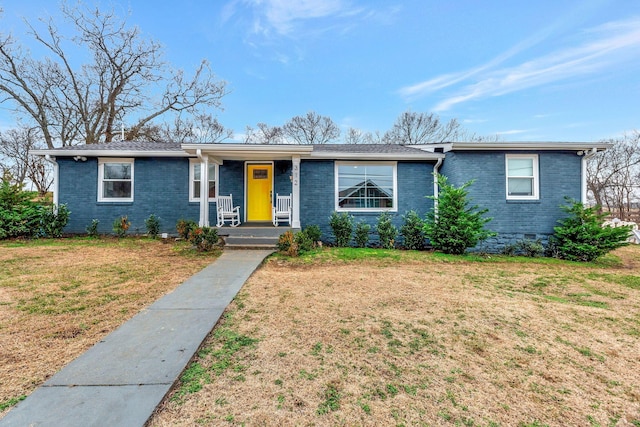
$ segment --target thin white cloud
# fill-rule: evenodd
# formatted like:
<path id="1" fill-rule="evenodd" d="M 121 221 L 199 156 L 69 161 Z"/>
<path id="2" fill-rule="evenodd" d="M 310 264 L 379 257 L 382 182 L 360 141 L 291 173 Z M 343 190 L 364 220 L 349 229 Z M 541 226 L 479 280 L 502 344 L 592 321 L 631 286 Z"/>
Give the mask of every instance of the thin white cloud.
<path id="1" fill-rule="evenodd" d="M 254 18 L 252 32 L 267 35 L 274 33 L 281 35 L 290 35 L 302 22 L 315 19 L 334 17 L 349 17 L 361 13 L 362 9 L 353 7 L 348 1 L 344 0 L 247 0 L 243 2 L 254 10 Z M 234 9 L 237 3 L 232 1 L 227 7 Z M 227 11 L 227 16 L 231 15 Z"/>
<path id="2" fill-rule="evenodd" d="M 530 132 L 531 130 L 514 129 L 513 130 L 499 131 L 495 133 L 498 135 L 515 135 Z"/>
<path id="3" fill-rule="evenodd" d="M 585 31 L 583 35 L 587 40 L 579 45 L 555 51 L 547 55 L 536 58 L 512 67 L 497 68 L 495 67 L 522 50 L 520 47 L 513 48 L 488 63 L 467 71 L 439 76 L 419 84 L 403 88 L 398 92 L 405 97 L 421 96 L 462 82 L 469 82 L 450 97 L 442 100 L 432 109 L 436 111 L 445 111 L 458 104 L 477 99 L 507 94 L 529 88 L 587 75 L 617 66 L 624 62 L 638 58 L 640 53 L 640 18 L 636 17 L 628 20 L 611 22 Z"/>
<path id="4" fill-rule="evenodd" d="M 538 31 L 533 35 L 492 59 L 486 63 L 465 71 L 461 72 L 445 74 L 414 85 L 407 86 L 400 89 L 399 92 L 404 98 L 414 98 L 448 87 L 482 73 L 482 72 L 493 68 L 531 47 L 535 46 L 551 36 L 556 31 L 560 25 L 560 19 L 553 24 Z"/>

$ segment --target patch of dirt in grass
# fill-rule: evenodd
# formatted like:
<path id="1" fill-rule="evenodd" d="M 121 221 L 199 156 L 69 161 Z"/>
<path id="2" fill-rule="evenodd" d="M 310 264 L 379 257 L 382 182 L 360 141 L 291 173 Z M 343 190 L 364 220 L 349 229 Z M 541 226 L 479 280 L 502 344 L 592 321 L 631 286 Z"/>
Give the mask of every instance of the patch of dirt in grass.
<path id="1" fill-rule="evenodd" d="M 228 346 L 230 333 L 211 334 L 197 360 L 200 375 L 192 394 L 179 386 L 151 421 L 152 426 L 199 425 L 483 425 L 632 425 L 640 422 L 640 332 L 640 290 L 597 279 L 614 275 L 640 274 L 636 267 L 629 272 L 630 259 L 639 259 L 640 247 L 617 250 L 622 263 L 616 267 L 540 261 L 515 262 L 500 258 L 482 262 L 446 262 L 427 254 L 421 257 L 404 257 L 393 263 L 371 260 L 303 265 L 272 260 L 252 276 L 215 331 L 226 331 L 258 341 L 236 350 L 232 357 L 221 358 Z"/>
<path id="2" fill-rule="evenodd" d="M 62 239 L 58 241 L 37 241 L 14 244 L 3 243 L 0 247 L 0 404 L 29 393 L 57 371 L 136 313 L 213 261 L 213 255 L 195 255 L 184 246 L 145 239 L 106 239 Z"/>

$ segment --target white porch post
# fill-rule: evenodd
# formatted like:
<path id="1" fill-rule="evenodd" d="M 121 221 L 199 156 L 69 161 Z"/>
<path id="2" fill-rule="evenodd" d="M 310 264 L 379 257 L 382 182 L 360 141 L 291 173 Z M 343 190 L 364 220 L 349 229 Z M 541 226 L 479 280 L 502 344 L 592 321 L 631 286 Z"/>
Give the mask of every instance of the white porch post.
<path id="1" fill-rule="evenodd" d="M 208 155 L 202 155 L 201 151 L 198 149 L 197 154 L 200 160 L 200 208 L 199 227 L 209 227 L 209 196 L 208 198 L 209 190 L 209 162 Z"/>
<path id="2" fill-rule="evenodd" d="M 292 156 L 292 225 L 291 223 L 292 228 L 301 228 L 300 219 L 300 156 Z"/>

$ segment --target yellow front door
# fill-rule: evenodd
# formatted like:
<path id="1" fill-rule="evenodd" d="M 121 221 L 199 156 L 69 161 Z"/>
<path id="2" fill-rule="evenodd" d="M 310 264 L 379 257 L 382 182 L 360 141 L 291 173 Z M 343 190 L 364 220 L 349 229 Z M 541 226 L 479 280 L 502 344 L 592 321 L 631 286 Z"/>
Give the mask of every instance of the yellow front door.
<path id="1" fill-rule="evenodd" d="M 272 182 L 273 164 L 247 164 L 247 221 L 272 221 Z"/>

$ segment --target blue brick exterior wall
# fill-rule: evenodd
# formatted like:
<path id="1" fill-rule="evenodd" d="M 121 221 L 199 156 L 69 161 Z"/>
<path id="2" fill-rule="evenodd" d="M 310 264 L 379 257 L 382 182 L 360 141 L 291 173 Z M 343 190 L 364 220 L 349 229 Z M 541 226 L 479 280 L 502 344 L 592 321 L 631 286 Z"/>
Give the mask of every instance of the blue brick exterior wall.
<path id="1" fill-rule="evenodd" d="M 524 201 L 506 200 L 506 187 L 505 152 L 466 152 L 448 153 L 441 169 L 441 173 L 448 177 L 450 183 L 458 186 L 472 179 L 476 180 L 469 188 L 471 203 L 490 210 L 485 216 L 493 218 L 485 227 L 496 232 L 498 236 L 490 239 L 476 249 L 499 253 L 506 245 L 525 238 L 532 239 L 540 239 L 545 243 L 559 219 L 565 216 L 559 206 L 565 204 L 564 196 L 579 200 L 581 196 L 581 158 L 574 153 L 545 151 L 535 152 L 528 151 L 521 154 L 539 154 L 539 180 L 540 196 L 539 200 Z"/>
<path id="2" fill-rule="evenodd" d="M 189 203 L 189 160 L 185 158 L 136 158 L 134 164 L 134 202 L 97 202 L 98 182 L 98 158 L 90 158 L 85 162 L 77 162 L 70 158 L 58 158 L 59 172 L 59 203 L 67 205 L 71 212 L 69 223 L 65 229 L 66 233 L 85 233 L 86 227 L 95 219 L 99 219 L 99 233 L 112 233 L 112 226 L 115 219 L 126 214 L 131 224 L 130 233 L 146 233 L 144 221 L 151 214 L 159 216 L 161 224 L 161 232 L 175 233 L 175 226 L 178 219 L 190 219 L 198 221 L 199 215 L 199 203 Z M 210 210 L 214 212 L 214 203 Z"/>
<path id="3" fill-rule="evenodd" d="M 288 195 L 292 193 L 292 183 L 290 177 L 292 174 L 292 161 L 274 161 L 274 192 L 282 196 Z"/>
<path id="4" fill-rule="evenodd" d="M 498 233 L 497 237 L 489 240 L 476 249 L 498 252 L 506 245 L 524 238 L 540 239 L 545 242 L 559 219 L 565 215 L 559 207 L 565 203 L 564 196 L 579 199 L 581 195 L 581 158 L 574 153 L 553 151 L 520 152 L 526 154 L 539 154 L 540 199 L 533 201 L 514 201 L 506 199 L 505 152 L 448 152 L 440 170 L 456 186 L 473 179 L 475 183 L 468 189 L 473 203 L 489 210 L 487 216 L 494 218 L 487 224 L 487 228 Z M 146 233 L 144 221 L 152 213 L 161 218 L 161 232 L 175 233 L 175 224 L 180 219 L 199 220 L 199 203 L 189 203 L 189 158 L 136 158 L 134 169 L 134 202 L 97 202 L 98 159 L 94 158 L 77 162 L 70 158 L 58 158 L 59 170 L 59 202 L 67 205 L 72 213 L 65 231 L 69 233 L 83 233 L 93 219 L 99 219 L 99 233 L 111 233 L 114 219 L 126 214 L 131 222 L 131 233 Z M 300 186 L 300 218 L 302 227 L 314 224 L 320 227 L 325 241 L 334 241 L 328 221 L 335 208 L 335 169 L 333 160 L 302 160 Z M 433 162 L 405 162 L 397 162 L 398 211 L 393 213 L 395 226 L 401 228 L 403 215 L 410 210 L 415 210 L 423 217 L 433 206 L 433 200 L 426 198 L 433 194 Z M 219 195 L 233 194 L 235 204 L 241 206 L 241 218 L 244 218 L 245 177 L 245 162 L 226 160 L 219 168 Z M 274 193 L 291 194 L 291 161 L 274 161 Z M 379 213 L 351 212 L 356 221 L 366 221 L 374 229 Z M 210 223 L 215 224 L 215 203 L 210 203 Z M 378 239 L 373 232 L 372 243 Z"/>
<path id="5" fill-rule="evenodd" d="M 323 241 L 333 242 L 334 238 L 329 225 L 329 218 L 335 209 L 335 174 L 334 161 L 312 161 L 302 160 L 301 165 L 300 196 L 300 211 L 302 227 L 314 224 L 320 226 Z M 397 162 L 398 212 L 392 212 L 394 225 L 399 229 L 402 224 L 402 216 L 410 210 L 415 210 L 423 217 L 433 206 L 433 201 L 427 197 L 433 195 L 433 164 L 421 162 Z M 351 212 L 356 222 L 362 221 L 371 225 L 373 231 L 380 212 Z M 371 236 L 371 242 L 377 241 L 377 237 L 374 232 Z"/>

